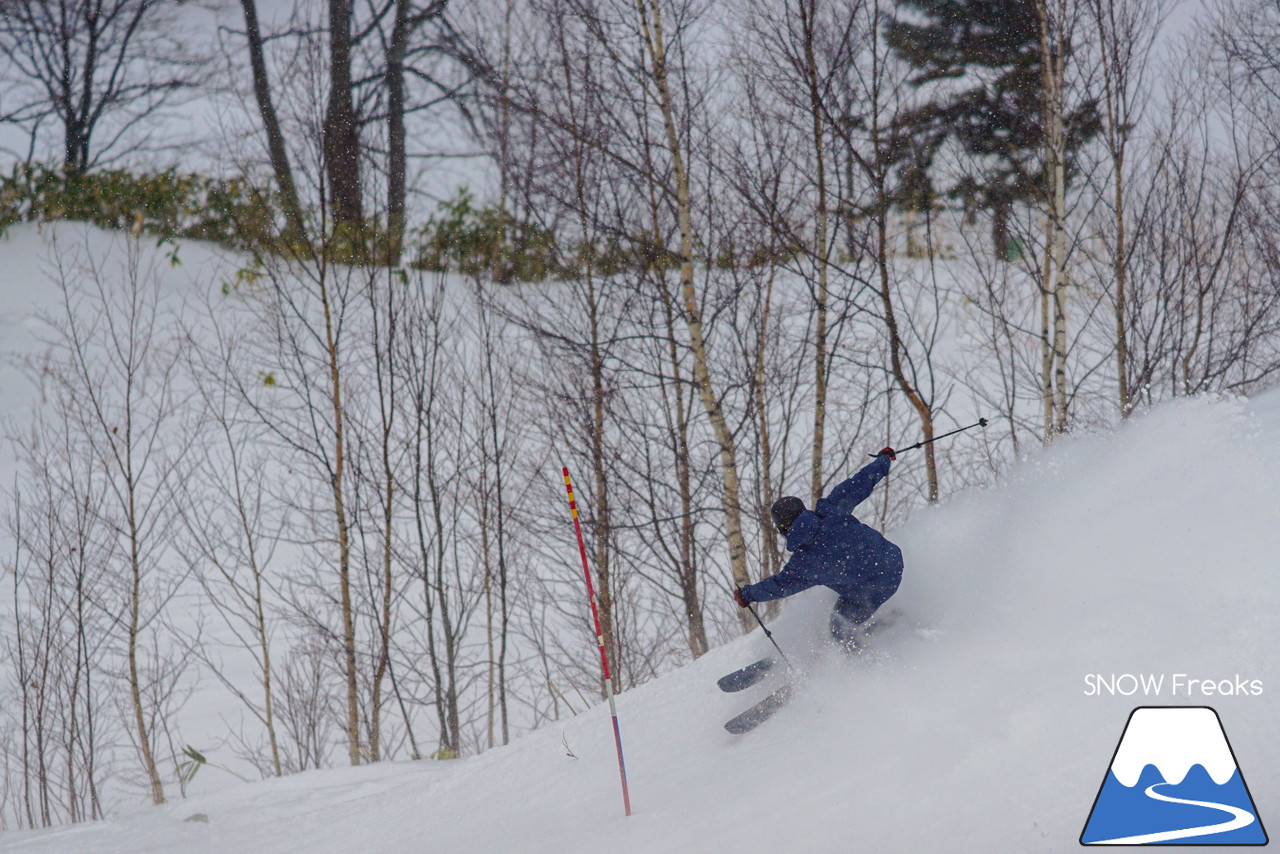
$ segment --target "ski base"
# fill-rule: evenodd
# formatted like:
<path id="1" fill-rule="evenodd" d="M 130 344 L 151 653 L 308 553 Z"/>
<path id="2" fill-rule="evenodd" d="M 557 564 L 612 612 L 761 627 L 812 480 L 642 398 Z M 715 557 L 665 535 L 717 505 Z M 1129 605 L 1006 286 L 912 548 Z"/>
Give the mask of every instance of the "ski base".
<path id="1" fill-rule="evenodd" d="M 744 690 L 760 682 L 770 671 L 777 661 L 771 657 L 766 657 L 722 677 L 717 682 L 718 687 L 723 691 L 732 693 Z"/>
<path id="2" fill-rule="evenodd" d="M 739 715 L 726 722 L 724 726 L 727 731 L 733 734 L 742 734 L 752 730 L 770 718 L 789 701 L 794 687 L 790 684 L 785 684 L 771 693 L 758 703 Z"/>

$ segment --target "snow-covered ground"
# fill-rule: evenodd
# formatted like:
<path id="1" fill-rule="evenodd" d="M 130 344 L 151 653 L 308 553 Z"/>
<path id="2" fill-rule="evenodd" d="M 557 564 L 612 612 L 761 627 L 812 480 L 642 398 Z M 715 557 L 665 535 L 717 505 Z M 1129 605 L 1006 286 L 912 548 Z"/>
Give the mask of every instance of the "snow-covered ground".
<path id="1" fill-rule="evenodd" d="M 617 698 L 635 815 L 623 817 L 607 707 L 601 706 L 473 758 L 329 770 L 232 788 L 92 825 L 0 835 L 0 851 L 47 852 L 557 852 L 1036 852 L 1073 851 L 1129 713 L 1139 705 L 1212 705 L 1219 713 L 1264 824 L 1280 822 L 1280 665 L 1279 572 L 1280 393 L 1249 400 L 1183 400 L 1141 414 L 1113 434 L 1071 437 L 1023 462 L 996 486 L 923 511 L 890 536 L 903 546 L 908 568 L 894 603 L 904 616 L 856 661 L 830 661 L 810 646 L 825 620 L 830 594 L 815 589 L 788 602 L 775 633 L 785 649 L 806 660 L 809 677 L 788 707 L 751 734 L 730 737 L 720 726 L 765 689 L 729 696 L 716 690 L 715 678 L 767 651 L 758 632 Z M 1159 695 L 1090 696 L 1091 674 L 1164 676 Z M 1189 679 L 1238 682 L 1260 681 L 1261 694 L 1205 696 Z"/>
<path id="2" fill-rule="evenodd" d="M 47 359 L 48 339 L 53 335 L 48 321 L 63 317 L 57 270 L 59 262 L 71 273 L 72 280 L 81 275 L 88 258 L 102 266 L 106 276 L 118 276 L 125 263 L 124 236 L 78 222 L 12 224 L 0 234 L 0 417 L 9 429 L 22 429 L 44 392 L 33 378 Z M 234 273 L 233 256 L 212 244 L 185 240 L 175 252 L 172 246 L 157 246 L 157 239 L 149 236 L 142 238 L 141 264 L 148 281 L 157 280 L 162 307 L 172 313 L 185 301 L 198 299 Z M 0 482 L 11 485 L 14 472 L 13 450 L 0 442 Z"/>

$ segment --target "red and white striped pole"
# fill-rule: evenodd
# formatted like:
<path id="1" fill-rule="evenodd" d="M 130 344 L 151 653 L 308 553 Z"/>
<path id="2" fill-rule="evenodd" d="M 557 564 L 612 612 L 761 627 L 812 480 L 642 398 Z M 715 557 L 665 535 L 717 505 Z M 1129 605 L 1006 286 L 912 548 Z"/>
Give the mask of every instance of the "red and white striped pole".
<path id="1" fill-rule="evenodd" d="M 591 611 L 600 653 L 605 688 L 611 715 L 618 760 L 625 813 L 630 816 L 631 810 L 622 744 L 603 632 L 600 623 L 595 593 L 577 509 L 568 468 L 563 466 L 563 474 L 581 557 Z"/>

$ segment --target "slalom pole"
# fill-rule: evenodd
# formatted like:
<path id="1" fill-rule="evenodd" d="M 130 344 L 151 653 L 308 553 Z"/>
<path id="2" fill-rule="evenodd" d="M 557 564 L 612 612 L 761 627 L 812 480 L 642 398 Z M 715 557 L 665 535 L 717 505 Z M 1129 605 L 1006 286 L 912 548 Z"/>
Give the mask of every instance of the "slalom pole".
<path id="1" fill-rule="evenodd" d="M 576 503 L 567 466 L 562 468 L 565 484 L 581 557 L 584 576 L 600 654 L 605 688 L 611 715 L 618 760 L 624 806 L 626 817 L 631 815 L 628 785 L 619 726 L 604 638 L 599 618 L 596 597 L 590 571 Z"/>
<path id="2" fill-rule="evenodd" d="M 895 455 L 908 451 L 917 449 L 942 439 L 977 427 L 981 427 L 985 428 L 988 424 L 988 419 L 981 418 L 973 424 L 966 426 L 915 444 L 907 447 L 895 450 Z M 877 452 L 868 455 L 874 457 L 878 456 Z"/>

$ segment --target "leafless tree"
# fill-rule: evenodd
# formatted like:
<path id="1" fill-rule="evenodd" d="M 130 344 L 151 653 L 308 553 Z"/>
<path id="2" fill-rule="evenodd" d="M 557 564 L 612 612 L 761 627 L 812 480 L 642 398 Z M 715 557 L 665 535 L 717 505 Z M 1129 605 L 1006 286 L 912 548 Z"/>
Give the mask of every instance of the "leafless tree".
<path id="1" fill-rule="evenodd" d="M 245 22 L 245 36 L 250 64 L 254 97 L 264 130 L 271 167 L 280 196 L 286 220 L 285 238 L 292 243 L 305 237 L 305 224 L 303 210 L 293 175 L 286 139 L 276 108 L 264 48 L 264 37 L 259 20 L 256 0 L 240 0 Z"/>
<path id="2" fill-rule="evenodd" d="M 1251 387 L 1275 371 L 1274 354 L 1264 342 L 1271 338 L 1278 296 L 1271 286 L 1275 273 L 1266 269 L 1270 254 L 1269 193 L 1259 184 L 1264 163 L 1251 143 L 1258 137 L 1231 91 L 1204 85 L 1197 96 L 1184 88 L 1153 136 L 1150 162 L 1155 165 L 1141 186 L 1136 213 L 1140 228 L 1131 258 L 1136 274 L 1131 291 L 1133 302 L 1129 331 L 1135 392 L 1147 403 L 1167 396 Z M 1205 82 L 1209 64 L 1189 63 L 1183 73 Z M 1221 125 L 1229 128 L 1224 140 L 1216 131 Z"/>
<path id="3" fill-rule="evenodd" d="M 12 624 L 6 634 L 6 648 L 16 684 L 15 722 L 22 730 L 18 757 L 21 798 L 16 813 L 27 826 L 46 826 L 58 820 L 74 822 L 100 818 L 104 813 L 100 790 L 106 776 L 103 767 L 111 739 L 110 695 L 115 660 L 110 656 L 110 621 L 101 603 L 110 600 L 106 574 L 112 543 L 95 508 L 103 495 L 70 414 L 75 404 L 55 389 L 51 411 L 42 414 L 29 430 L 13 438 L 22 466 L 21 486 L 10 495 L 12 515 L 7 521 L 16 549 L 10 568 L 13 572 Z"/>
<path id="4" fill-rule="evenodd" d="M 1045 243 L 1041 281 L 1042 388 L 1044 399 L 1045 441 L 1067 429 L 1067 290 L 1069 283 L 1067 248 L 1068 96 L 1067 64 L 1073 48 L 1081 15 L 1079 9 L 1066 0 L 1035 0 L 1033 6 L 1039 27 L 1040 51 L 1042 133 L 1046 181 L 1042 191 L 1045 208 Z"/>
<path id="5" fill-rule="evenodd" d="M 1233 91 L 1243 107 L 1254 119 L 1269 143 L 1271 157 L 1280 156 L 1280 72 L 1280 6 L 1269 0 L 1236 0 L 1222 6 L 1210 21 L 1215 49 L 1229 64 L 1227 72 L 1239 78 L 1240 85 Z"/>
<path id="6" fill-rule="evenodd" d="M 1147 72 L 1151 65 L 1152 52 L 1168 9 L 1160 0 L 1089 0 L 1087 11 L 1091 32 L 1088 40 L 1097 51 L 1097 62 L 1101 70 L 1104 138 L 1111 165 L 1111 192 L 1110 208 L 1112 219 L 1110 254 L 1115 331 L 1115 347 L 1118 405 L 1122 418 L 1132 411 L 1127 344 L 1126 295 L 1129 250 L 1126 238 L 1126 191 L 1131 178 L 1127 170 L 1126 156 L 1145 105 L 1152 94 L 1147 84 Z"/>
<path id="7" fill-rule="evenodd" d="M 317 580 L 320 590 L 329 592 L 339 626 L 332 632 L 345 684 L 345 722 L 348 758 L 352 765 L 361 763 L 359 672 L 357 658 L 357 622 L 352 579 L 350 452 L 347 376 L 354 357 L 355 316 L 364 299 L 368 271 L 332 265 L 323 249 L 313 261 L 291 265 L 278 258 L 262 255 L 260 267 L 247 268 L 238 294 L 247 302 L 239 309 L 247 327 L 237 359 L 244 367 L 225 376 L 237 398 L 276 445 L 293 458 L 302 483 L 307 487 L 320 486 L 328 497 L 328 521 L 320 508 L 311 504 L 312 491 L 305 488 L 291 498 L 297 503 L 301 524 L 309 525 L 319 560 L 333 571 L 332 583 Z M 315 630 L 330 629 L 327 614 L 313 614 Z"/>
<path id="8" fill-rule="evenodd" d="M 78 401 L 75 426 L 106 486 L 101 512 L 114 543 L 112 573 L 119 595 L 119 610 L 112 611 L 113 631 L 124 646 L 133 737 L 153 802 L 164 803 L 165 795 L 156 753 L 156 726 L 167 726 L 167 711 L 180 669 L 173 667 L 153 637 L 168 600 L 181 580 L 163 570 L 172 541 L 172 499 L 183 454 L 180 438 L 172 434 L 184 399 L 176 378 L 176 347 L 163 336 L 169 325 L 160 305 L 155 269 L 147 267 L 136 241 L 127 238 L 120 268 L 110 268 L 111 260 L 89 257 L 86 251 L 58 253 L 55 277 L 62 297 L 59 316 L 51 320 L 61 358 L 50 378 Z M 147 678 L 163 672 L 174 679 L 157 683 Z"/>
<path id="9" fill-rule="evenodd" d="M 287 774 L 326 767 L 329 760 L 332 722 L 344 720 L 345 714 L 335 703 L 330 687 L 328 664 L 330 656 L 324 644 L 313 637 L 303 639 L 284 660 L 279 679 L 279 716 L 283 737 L 281 741 L 282 767 Z"/>
<path id="10" fill-rule="evenodd" d="M 676 49 L 682 49 L 693 11 L 688 5 L 664 3 L 660 0 L 637 3 L 635 9 L 638 20 L 642 63 L 635 66 L 638 83 L 648 91 L 663 128 L 661 155 L 670 169 L 670 181 L 659 184 L 664 195 L 673 196 L 678 233 L 681 307 L 692 355 L 694 381 L 719 446 L 724 495 L 725 524 L 733 582 L 741 587 L 751 581 L 746 564 L 746 545 L 742 528 L 742 505 L 737 448 L 710 367 L 703 310 L 700 305 L 694 266 L 697 237 L 695 233 L 687 129 L 693 104 L 676 102 L 677 86 L 687 99 L 695 83 L 687 76 L 688 67 Z"/>
<path id="11" fill-rule="evenodd" d="M 267 743 L 266 772 L 279 777 L 284 771 L 277 728 L 277 702 L 271 640 L 279 620 L 271 576 L 277 550 L 285 538 L 288 519 L 268 485 L 285 473 L 266 451 L 267 446 L 228 388 L 225 377 L 236 369 L 234 337 L 213 325 L 201 329 L 213 342 L 195 343 L 201 333 L 189 332 L 188 373 L 198 392 L 201 417 L 207 433 L 200 445 L 203 452 L 179 502 L 179 513 L 191 547 L 183 553 L 215 614 L 235 645 L 251 656 L 260 692 L 253 692 L 233 679 L 211 653 L 207 639 L 197 636 L 185 645 L 263 726 Z"/>
<path id="12" fill-rule="evenodd" d="M 363 184 L 361 178 L 361 152 L 360 127 L 353 94 L 353 0 L 327 0 L 328 24 L 328 89 L 323 128 L 324 167 L 327 180 L 327 202 L 336 225 L 357 231 L 363 228 L 364 213 Z"/>
<path id="13" fill-rule="evenodd" d="M 787 75 L 766 72 L 770 66 L 760 61 L 765 45 L 773 45 L 766 32 L 764 43 L 747 42 L 734 61 L 744 98 L 743 133 L 726 147 L 723 167 L 726 182 L 741 197 L 759 231 L 747 240 L 749 254 L 742 273 L 757 267 L 763 274 L 740 294 L 744 310 L 754 321 L 741 337 L 741 358 L 753 368 L 748 384 L 754 420 L 749 434 L 754 457 L 756 505 L 753 514 L 760 528 L 759 555 L 761 577 L 781 570 L 781 556 L 769 511 L 783 483 L 788 439 L 794 428 L 804 386 L 799 374 L 806 371 L 808 334 L 795 335 L 788 318 L 804 317 L 807 327 L 818 305 L 814 299 L 811 254 L 803 251 L 810 200 L 796 186 L 805 186 L 812 171 L 809 158 L 795 154 L 812 148 L 798 141 L 804 138 L 804 105 L 787 104 L 788 94 L 798 90 L 787 83 Z M 793 275 L 805 281 L 810 290 L 809 309 L 788 296 L 787 280 Z M 846 311 L 831 319 L 836 335 L 828 337 L 832 348 L 838 348 Z M 772 62 L 785 62 L 795 54 L 774 56 Z"/>
<path id="14" fill-rule="evenodd" d="M 448 61 L 446 73 L 431 69 L 425 61 L 434 58 L 452 59 L 452 28 L 446 18 L 447 0 L 392 0 L 389 11 L 377 15 L 379 39 L 383 58 L 382 86 L 385 91 L 386 153 L 386 185 L 387 261 L 392 265 L 400 264 L 407 216 L 409 138 L 408 121 L 414 114 L 427 113 L 442 103 L 455 101 L 470 77 L 456 62 Z M 389 26 L 381 24 L 384 16 L 390 19 Z M 368 120 L 375 120 L 380 116 L 376 113 Z M 449 79 L 450 71 L 457 79 Z"/>
<path id="15" fill-rule="evenodd" d="M 406 559 L 407 569 L 418 586 L 422 597 L 410 611 L 421 622 L 414 624 L 422 643 L 411 645 L 408 666 L 421 674 L 431 693 L 437 715 L 439 756 L 459 756 L 462 750 L 462 649 L 470 618 L 478 596 L 461 559 L 459 512 L 466 502 L 462 492 L 467 460 L 461 456 L 461 438 L 466 427 L 458 405 L 462 395 L 457 366 L 447 348 L 453 339 L 457 321 L 447 312 L 443 280 L 438 277 L 414 281 L 403 315 L 399 373 L 406 382 L 402 401 L 408 446 L 407 470 L 402 476 L 404 495 L 408 498 L 411 523 Z"/>
<path id="16" fill-rule="evenodd" d="M 565 434 L 572 436 L 562 462 L 581 472 L 573 463 L 582 458 L 587 477 L 578 476 L 579 508 L 596 578 L 602 627 L 613 670 L 615 691 L 625 679 L 615 605 L 619 584 L 614 516 L 615 495 L 609 466 L 617 396 L 613 384 L 617 363 L 614 337 L 623 320 L 610 312 L 621 290 L 601 268 L 618 249 L 620 236 L 605 224 L 613 202 L 605 192 L 608 155 L 588 141 L 608 137 L 611 118 L 601 98 L 607 68 L 588 52 L 593 39 L 589 24 L 577 15 L 571 3 L 534 4 L 529 15 L 518 22 L 505 15 L 499 39 L 470 38 L 476 66 L 483 69 L 494 93 L 486 109 L 486 127 L 499 136 L 494 148 L 506 152 L 502 175 L 508 193 L 542 209 L 541 222 L 562 221 L 569 236 L 562 265 L 570 271 L 567 283 L 554 286 L 559 293 L 559 306 L 535 293 L 499 307 L 506 318 L 535 336 L 548 373 L 534 380 L 558 406 Z M 550 51 L 518 57 L 524 75 L 513 75 L 512 43 L 550 45 Z M 536 163 L 537 179 L 514 187 L 513 161 L 519 158 Z"/>
<path id="17" fill-rule="evenodd" d="M 6 59 L 6 74 L 13 83 L 12 101 L 1 109 L 0 119 L 27 127 L 34 138 L 43 122 L 53 120 L 61 126 L 63 166 L 68 172 L 79 173 L 141 144 L 134 134 L 147 135 L 146 122 L 192 85 L 196 63 L 190 48 L 178 49 L 172 34 L 171 0 L 8 0 L 0 17 L 0 47 Z"/>
<path id="18" fill-rule="evenodd" d="M 831 255 L 834 246 L 832 220 L 834 174 L 828 114 L 833 88 L 844 82 L 847 67 L 854 61 L 862 43 L 860 4 L 833 4 L 812 0 L 788 2 L 783 15 L 768 4 L 752 4 L 746 26 L 752 37 L 744 50 L 750 58 L 746 67 L 759 76 L 762 83 L 750 86 L 749 92 L 764 86 L 773 90 L 773 97 L 782 107 L 781 116 L 794 117 L 809 150 L 802 164 L 796 163 L 796 190 L 803 186 L 812 197 L 804 211 L 803 223 L 812 222 L 812 235 L 807 234 L 809 229 L 777 216 L 777 209 L 769 210 L 771 220 L 787 229 L 783 242 L 789 246 L 806 245 L 802 258 L 812 264 L 801 271 L 810 285 L 814 300 L 814 331 L 813 436 L 810 479 L 811 501 L 817 501 L 824 493 L 823 459 L 827 394 L 830 379 L 829 326 Z"/>
<path id="19" fill-rule="evenodd" d="M 927 269 L 915 275 L 897 260 L 894 207 L 900 196 L 895 166 L 911 143 L 895 120 L 907 107 L 906 72 L 884 42 L 878 25 L 885 13 L 879 1 L 867 4 L 855 3 L 844 6 L 838 19 L 849 22 L 836 30 L 858 41 L 850 48 L 835 40 L 827 50 L 836 56 L 852 52 L 852 61 L 843 65 L 846 81 L 828 102 L 829 121 L 840 142 L 846 169 L 841 202 L 850 257 L 866 256 L 875 260 L 869 283 L 874 294 L 874 310 L 885 339 L 884 363 L 894 386 L 906 398 L 919 423 L 924 441 L 933 438 L 940 397 L 932 355 L 945 321 L 941 308 L 943 300 L 933 268 L 936 258 L 930 211 L 926 211 Z M 938 500 L 940 492 L 936 447 L 925 445 L 926 493 L 930 503 Z"/>
<path id="20" fill-rule="evenodd" d="M 486 689 L 485 744 L 489 747 L 495 746 L 495 726 L 500 726 L 501 744 L 509 743 L 511 734 L 507 671 L 510 652 L 512 532 L 510 518 L 518 433 L 514 418 L 516 389 L 513 377 L 515 365 L 510 353 L 502 351 L 501 344 L 506 325 L 484 295 L 485 283 L 478 280 L 474 284 L 475 306 L 481 350 L 478 396 L 481 414 L 480 459 L 480 480 L 476 490 L 479 500 L 479 525 L 485 606 L 486 644 Z"/>
<path id="21" fill-rule="evenodd" d="M 399 404 L 406 387 L 401 346 L 403 317 L 407 300 L 407 279 L 388 268 L 368 268 L 359 273 L 366 276 L 361 302 L 348 322 L 355 331 L 352 337 L 358 348 L 349 375 L 346 407 L 351 466 L 353 549 L 353 564 L 358 567 L 359 608 L 374 630 L 368 645 L 369 662 L 361 674 L 368 697 L 365 709 L 369 759 L 376 762 L 390 754 L 384 723 L 391 693 L 400 705 L 408 737 L 418 754 L 410 717 L 405 711 L 393 660 L 393 640 L 397 630 L 400 602 L 411 575 L 397 572 L 397 536 L 404 499 L 402 471 L 408 467 L 410 443 L 402 426 L 404 408 Z"/>

